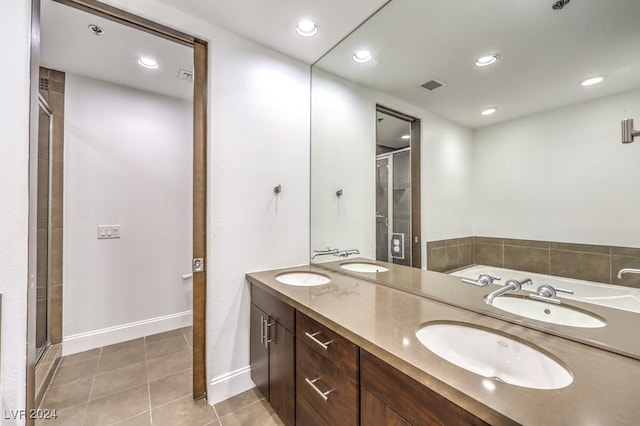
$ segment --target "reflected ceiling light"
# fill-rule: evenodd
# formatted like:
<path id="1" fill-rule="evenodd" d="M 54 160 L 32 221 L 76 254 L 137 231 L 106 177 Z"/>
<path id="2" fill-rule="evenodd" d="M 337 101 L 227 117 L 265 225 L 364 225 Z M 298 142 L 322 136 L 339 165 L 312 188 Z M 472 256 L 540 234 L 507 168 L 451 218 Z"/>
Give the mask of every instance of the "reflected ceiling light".
<path id="1" fill-rule="evenodd" d="M 491 107 L 482 111 L 481 113 L 483 116 L 487 116 L 493 114 L 497 111 L 497 108 L 495 107 Z"/>
<path id="2" fill-rule="evenodd" d="M 104 30 L 99 26 L 95 24 L 91 24 L 89 25 L 88 26 L 89 30 L 95 35 L 99 36 L 104 34 Z"/>
<path id="3" fill-rule="evenodd" d="M 605 76 L 596 76 L 583 80 L 580 84 L 583 86 L 591 86 L 600 83 L 604 80 Z"/>
<path id="4" fill-rule="evenodd" d="M 406 140 L 410 139 L 412 137 L 408 134 L 404 134 L 406 135 L 403 135 L 402 134 L 401 139 Z"/>
<path id="5" fill-rule="evenodd" d="M 490 55 L 489 55 L 481 57 L 476 59 L 475 65 L 479 67 L 482 67 L 490 65 L 494 63 L 498 60 L 499 56 L 500 55 L 494 54 Z"/>
<path id="6" fill-rule="evenodd" d="M 136 62 L 141 66 L 145 68 L 152 69 L 157 69 L 159 66 L 158 62 L 154 59 L 153 59 L 149 57 L 141 56 L 136 58 Z"/>
<path id="7" fill-rule="evenodd" d="M 363 63 L 367 62 L 372 59 L 372 55 L 370 51 L 362 49 L 355 52 L 352 57 L 353 60 L 358 63 Z"/>
<path id="8" fill-rule="evenodd" d="M 296 33 L 300 36 L 305 38 L 309 38 L 315 36 L 318 32 L 319 28 L 317 24 L 310 20 L 302 20 L 296 24 L 295 29 Z"/>

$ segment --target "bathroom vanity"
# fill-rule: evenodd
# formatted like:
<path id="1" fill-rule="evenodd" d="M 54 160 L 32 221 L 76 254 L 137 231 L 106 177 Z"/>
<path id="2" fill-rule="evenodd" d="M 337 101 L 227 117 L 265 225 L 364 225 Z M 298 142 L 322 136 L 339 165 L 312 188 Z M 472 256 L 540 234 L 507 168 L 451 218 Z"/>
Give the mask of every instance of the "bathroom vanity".
<path id="1" fill-rule="evenodd" d="M 594 425 L 637 424 L 640 419 L 640 409 L 634 396 L 640 377 L 640 361 L 443 303 L 343 273 L 310 265 L 248 274 L 252 297 L 251 358 L 253 379 L 285 424 L 323 425 L 338 424 L 386 425 L 457 424 L 590 424 Z M 515 339 L 556 360 L 573 378 L 569 385 L 555 389 L 536 389 L 510 384 L 467 371 L 440 357 L 424 346 L 415 334 L 423 326 L 444 322 L 476 327 Z M 328 283 L 318 285 L 284 284 L 275 278 L 291 271 L 314 273 L 329 279 Z M 422 271 L 431 280 L 452 280 L 446 275 Z M 284 342 L 286 355 L 281 355 L 275 348 Z M 522 371 L 534 367 L 523 360 Z M 269 354 L 260 353 L 266 346 Z"/>

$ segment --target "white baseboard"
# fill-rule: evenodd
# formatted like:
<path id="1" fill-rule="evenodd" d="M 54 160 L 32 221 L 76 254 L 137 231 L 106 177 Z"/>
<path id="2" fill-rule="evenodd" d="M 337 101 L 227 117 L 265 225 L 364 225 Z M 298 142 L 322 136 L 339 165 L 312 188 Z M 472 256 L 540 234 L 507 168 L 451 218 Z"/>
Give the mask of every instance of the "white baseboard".
<path id="1" fill-rule="evenodd" d="M 63 346 L 62 355 L 64 356 L 100 347 L 146 336 L 192 325 L 192 310 L 178 313 L 149 319 L 97 330 L 63 337 L 62 348 Z"/>
<path id="2" fill-rule="evenodd" d="M 251 372 L 250 365 L 242 368 L 225 374 L 212 379 L 210 385 L 210 390 L 208 398 L 208 402 L 213 405 L 252 388 L 256 386 L 251 379 Z"/>

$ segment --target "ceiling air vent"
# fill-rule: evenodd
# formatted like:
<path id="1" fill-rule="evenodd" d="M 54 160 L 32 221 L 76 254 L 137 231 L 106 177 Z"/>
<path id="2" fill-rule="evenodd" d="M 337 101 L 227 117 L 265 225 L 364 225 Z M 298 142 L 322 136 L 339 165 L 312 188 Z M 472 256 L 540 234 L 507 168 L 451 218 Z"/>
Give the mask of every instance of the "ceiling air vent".
<path id="1" fill-rule="evenodd" d="M 444 85 L 444 83 L 439 82 L 435 80 L 431 80 L 427 82 L 420 86 L 428 90 L 432 91 Z"/>
<path id="2" fill-rule="evenodd" d="M 193 82 L 193 72 L 188 70 L 180 69 L 178 76 L 178 79 L 184 81 L 189 82 L 189 83 Z"/>

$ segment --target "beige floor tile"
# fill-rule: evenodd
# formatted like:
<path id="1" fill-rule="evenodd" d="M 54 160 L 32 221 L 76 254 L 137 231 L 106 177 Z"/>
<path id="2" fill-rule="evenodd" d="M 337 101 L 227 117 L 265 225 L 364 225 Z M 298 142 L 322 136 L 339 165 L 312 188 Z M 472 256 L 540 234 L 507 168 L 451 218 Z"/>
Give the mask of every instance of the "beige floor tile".
<path id="1" fill-rule="evenodd" d="M 165 332 L 156 334 L 148 336 L 145 337 L 145 340 L 146 344 L 158 342 L 167 339 L 177 337 L 183 335 L 182 333 L 182 329 L 174 329 L 176 330 L 172 330 Z"/>
<path id="2" fill-rule="evenodd" d="M 150 411 L 143 413 L 114 424 L 113 426 L 144 426 L 151 425 L 151 418 Z"/>
<path id="3" fill-rule="evenodd" d="M 124 420 L 142 413 L 149 410 L 148 384 L 143 384 L 100 399 L 89 402 L 87 406 L 87 411 L 85 419 L 85 424 L 93 426 L 102 425 L 109 425 Z"/>
<path id="4" fill-rule="evenodd" d="M 89 400 L 89 396 L 91 389 L 93 379 L 88 379 L 77 381 L 71 383 L 48 389 L 41 404 L 41 408 L 51 410 L 62 410 L 74 406 L 85 403 Z"/>
<path id="5" fill-rule="evenodd" d="M 265 400 L 260 400 L 260 401 L 236 411 L 223 417 L 220 417 L 221 426 L 280 426 L 284 425 L 282 422 Z"/>
<path id="6" fill-rule="evenodd" d="M 222 417 L 261 400 L 263 397 L 257 390 L 255 387 L 242 393 L 232 397 L 215 405 L 215 408 L 218 414 L 218 416 Z"/>
<path id="7" fill-rule="evenodd" d="M 83 424 L 86 408 L 86 403 L 85 404 L 62 410 L 56 410 L 56 418 L 38 420 L 34 421 L 36 426 L 78 426 Z"/>
<path id="8" fill-rule="evenodd" d="M 152 409 L 153 425 L 182 426 L 202 426 L 218 421 L 213 407 L 207 404 L 205 400 L 194 401 L 191 396 L 188 396 L 172 402 Z"/>
<path id="9" fill-rule="evenodd" d="M 83 361 L 70 365 L 58 367 L 51 383 L 50 387 L 54 387 L 80 380 L 88 379 L 93 377 L 96 371 L 97 359 L 90 359 L 92 360 Z"/>
<path id="10" fill-rule="evenodd" d="M 179 329 L 179 335 L 147 344 L 146 348 L 147 354 L 147 360 L 170 354 L 179 351 L 189 350 L 185 336 Z"/>
<path id="11" fill-rule="evenodd" d="M 125 350 L 137 349 L 144 346 L 144 338 L 139 338 L 103 347 L 101 354 L 102 356 Z"/>
<path id="12" fill-rule="evenodd" d="M 176 352 L 154 358 L 147 361 L 148 372 L 150 381 L 178 373 L 179 372 L 192 368 L 192 353 L 189 349 Z"/>
<path id="13" fill-rule="evenodd" d="M 103 353 L 98 360 L 97 369 L 97 373 L 102 373 L 127 366 L 144 362 L 146 361 L 145 352 L 145 348 L 144 345 L 136 347 L 126 350 L 121 350 L 114 353 L 105 354 Z"/>
<path id="14" fill-rule="evenodd" d="M 74 364 L 83 361 L 94 359 L 99 357 L 100 353 L 100 348 L 90 350 L 81 352 L 71 355 L 65 356 L 61 359 L 60 364 L 62 366 Z"/>
<path id="15" fill-rule="evenodd" d="M 151 402 L 151 406 L 154 407 L 179 399 L 183 397 L 192 395 L 192 370 L 190 369 L 149 383 Z"/>
<path id="16" fill-rule="evenodd" d="M 190 348 L 194 347 L 193 346 L 193 338 L 192 329 L 190 328 L 186 329 L 183 329 L 187 342 Z"/>
<path id="17" fill-rule="evenodd" d="M 96 375 L 90 398 L 92 400 L 99 399 L 109 395 L 135 386 L 140 384 L 147 383 L 147 372 L 146 363 L 143 362 L 114 370 L 102 374 Z"/>

